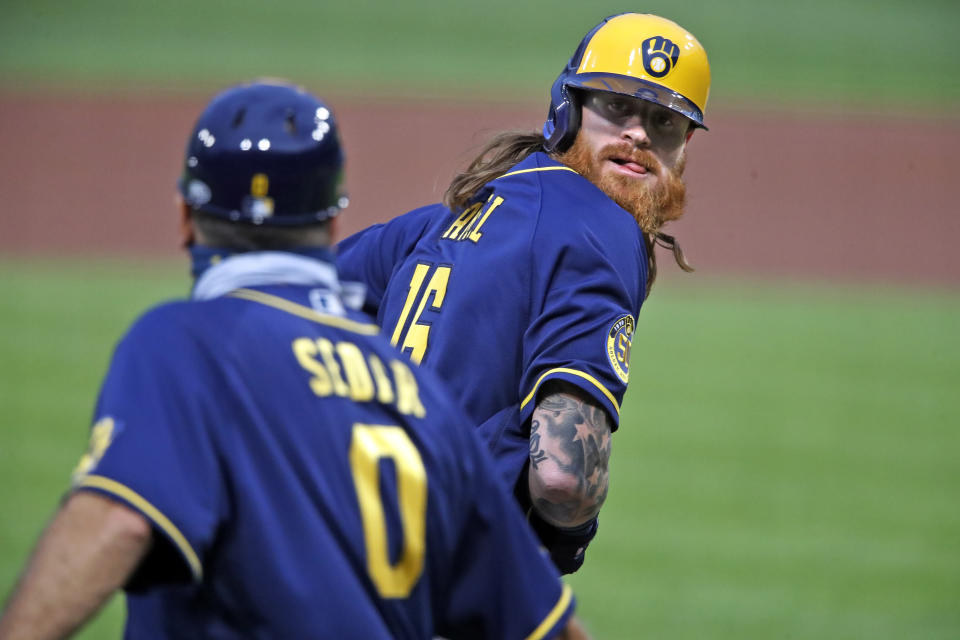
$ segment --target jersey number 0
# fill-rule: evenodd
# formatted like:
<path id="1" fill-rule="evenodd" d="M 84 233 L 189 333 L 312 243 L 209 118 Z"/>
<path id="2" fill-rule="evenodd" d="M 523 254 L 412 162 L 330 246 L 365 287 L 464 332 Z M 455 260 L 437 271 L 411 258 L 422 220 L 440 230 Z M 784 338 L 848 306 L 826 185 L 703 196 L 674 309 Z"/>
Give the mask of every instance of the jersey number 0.
<path id="1" fill-rule="evenodd" d="M 406 598 L 416 584 L 422 572 L 426 545 L 426 518 L 427 484 L 426 472 L 421 456 L 405 431 L 398 426 L 356 424 L 353 428 L 349 459 L 361 514 L 369 575 L 382 598 Z M 385 458 L 392 460 L 396 469 L 399 510 L 403 539 L 402 552 L 395 565 L 390 562 L 385 511 L 380 490 L 380 461 Z"/>

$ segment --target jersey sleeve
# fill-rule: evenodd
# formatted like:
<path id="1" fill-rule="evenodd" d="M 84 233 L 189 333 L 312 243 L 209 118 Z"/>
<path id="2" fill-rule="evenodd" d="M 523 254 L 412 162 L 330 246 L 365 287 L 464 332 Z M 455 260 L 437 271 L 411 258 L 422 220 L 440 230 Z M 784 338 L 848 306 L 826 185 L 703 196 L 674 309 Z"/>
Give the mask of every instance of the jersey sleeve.
<path id="1" fill-rule="evenodd" d="M 408 255 L 436 212 L 437 204 L 417 209 L 394 219 L 387 223 L 373 225 L 348 237 L 337 245 L 337 267 L 340 280 L 346 283 L 358 282 L 366 287 L 364 310 L 375 316 L 395 268 Z"/>
<path id="2" fill-rule="evenodd" d="M 642 239 L 634 222 L 625 212 L 608 210 L 590 211 L 595 215 L 605 214 L 612 225 L 588 224 L 584 218 L 574 218 L 558 224 L 556 215 L 545 215 L 535 234 L 531 260 L 532 316 L 524 334 L 524 365 L 521 381 L 521 420 L 528 419 L 534 409 L 538 390 L 549 380 L 560 379 L 579 387 L 605 408 L 613 421 L 614 431 L 619 424 L 620 408 L 629 378 L 630 350 L 646 278 L 646 261 Z"/>
<path id="3" fill-rule="evenodd" d="M 99 395 L 89 449 L 74 472 L 73 489 L 100 492 L 131 507 L 146 517 L 167 545 L 155 545 L 152 553 L 168 555 L 172 547 L 184 564 L 176 571 L 164 568 L 167 575 L 186 575 L 185 567 L 197 582 L 203 577 L 203 556 L 209 548 L 225 508 L 215 448 L 207 424 L 213 418 L 205 413 L 203 397 L 216 390 L 202 384 L 205 364 L 192 354 L 189 336 L 178 328 L 176 314 L 151 312 L 135 324 L 117 347 Z"/>
<path id="4" fill-rule="evenodd" d="M 444 595 L 445 607 L 438 633 L 445 637 L 476 637 L 506 639 L 537 639 L 554 637 L 563 627 L 574 609 L 575 601 L 570 587 L 563 582 L 553 565 L 539 547 L 519 507 L 494 471 L 492 460 L 474 433 L 470 433 L 471 455 L 460 458 L 464 469 L 474 469 L 460 499 L 470 504 L 452 565 L 452 575 Z"/>

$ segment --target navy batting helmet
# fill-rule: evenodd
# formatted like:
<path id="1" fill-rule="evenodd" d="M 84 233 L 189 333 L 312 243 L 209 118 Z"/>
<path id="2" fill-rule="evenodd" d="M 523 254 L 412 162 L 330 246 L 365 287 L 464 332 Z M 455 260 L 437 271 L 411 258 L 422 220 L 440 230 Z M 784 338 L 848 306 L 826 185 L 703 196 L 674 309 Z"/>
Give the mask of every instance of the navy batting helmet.
<path id="1" fill-rule="evenodd" d="M 297 226 L 325 221 L 336 215 L 349 202 L 342 189 L 344 157 L 332 111 L 325 103 L 298 87 L 282 83 L 258 82 L 227 89 L 216 96 L 199 117 L 188 141 L 184 169 L 177 186 L 186 203 L 200 213 L 232 221 L 271 226 Z"/>
<path id="2" fill-rule="evenodd" d="M 705 50 L 693 35 L 672 21 L 650 14 L 625 13 L 608 17 L 586 34 L 552 86 L 550 107 L 543 131 L 547 151 L 564 151 L 574 142 L 580 123 L 580 107 L 576 90 L 591 90 L 611 92 L 640 98 L 660 105 L 687 117 L 693 126 L 706 129 L 703 116 L 710 89 L 710 69 Z"/>

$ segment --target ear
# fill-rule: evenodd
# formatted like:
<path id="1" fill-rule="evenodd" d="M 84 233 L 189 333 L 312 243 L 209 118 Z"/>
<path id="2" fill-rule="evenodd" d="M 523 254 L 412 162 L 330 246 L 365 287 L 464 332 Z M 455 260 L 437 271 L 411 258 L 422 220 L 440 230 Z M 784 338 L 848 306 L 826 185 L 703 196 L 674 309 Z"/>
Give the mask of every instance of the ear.
<path id="1" fill-rule="evenodd" d="M 176 202 L 180 210 L 180 233 L 181 247 L 186 249 L 192 246 L 195 242 L 195 234 L 193 222 L 191 215 L 191 209 L 183 199 L 178 194 Z"/>
<path id="2" fill-rule="evenodd" d="M 689 142 L 693 135 L 696 130 L 696 128 L 691 127 L 689 131 L 688 131 L 686 135 L 685 144 L 689 143 Z"/>

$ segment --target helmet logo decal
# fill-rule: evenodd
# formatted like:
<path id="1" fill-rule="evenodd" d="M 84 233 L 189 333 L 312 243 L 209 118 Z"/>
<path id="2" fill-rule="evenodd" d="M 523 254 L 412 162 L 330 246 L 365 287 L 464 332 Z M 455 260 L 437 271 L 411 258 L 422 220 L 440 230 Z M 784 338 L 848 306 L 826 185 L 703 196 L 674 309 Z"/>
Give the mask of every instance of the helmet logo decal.
<path id="1" fill-rule="evenodd" d="M 630 353 L 635 326 L 634 318 L 629 314 L 625 314 L 616 319 L 607 333 L 606 350 L 611 368 L 619 379 L 626 385 L 629 378 L 629 369 Z"/>
<path id="2" fill-rule="evenodd" d="M 253 217 L 255 222 L 259 223 L 262 219 L 273 215 L 274 203 L 272 198 L 267 197 L 269 186 L 269 179 L 267 175 L 263 173 L 257 173 L 252 177 L 250 190 L 253 197 L 250 208 L 250 212 Z"/>
<path id="3" fill-rule="evenodd" d="M 256 173 L 251 180 L 251 195 L 258 198 L 262 198 L 267 195 L 269 187 L 269 179 L 267 175 L 262 173 Z"/>
<path id="4" fill-rule="evenodd" d="M 643 68 L 654 78 L 662 78 L 671 72 L 676 65 L 680 54 L 680 47 L 670 40 L 661 36 L 654 36 L 643 41 L 641 48 Z"/>

